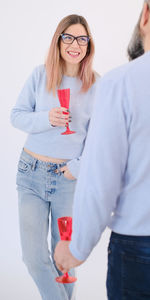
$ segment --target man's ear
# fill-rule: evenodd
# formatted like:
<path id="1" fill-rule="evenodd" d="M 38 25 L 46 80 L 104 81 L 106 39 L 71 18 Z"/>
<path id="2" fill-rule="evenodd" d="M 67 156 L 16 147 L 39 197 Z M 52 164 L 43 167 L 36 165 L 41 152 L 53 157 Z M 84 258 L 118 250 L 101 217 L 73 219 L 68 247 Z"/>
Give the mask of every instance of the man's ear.
<path id="1" fill-rule="evenodd" d="M 144 3 L 143 9 L 140 22 L 140 29 L 142 34 L 145 35 L 146 27 L 147 29 L 147 24 L 149 20 L 150 15 L 150 11 L 147 3 Z"/>

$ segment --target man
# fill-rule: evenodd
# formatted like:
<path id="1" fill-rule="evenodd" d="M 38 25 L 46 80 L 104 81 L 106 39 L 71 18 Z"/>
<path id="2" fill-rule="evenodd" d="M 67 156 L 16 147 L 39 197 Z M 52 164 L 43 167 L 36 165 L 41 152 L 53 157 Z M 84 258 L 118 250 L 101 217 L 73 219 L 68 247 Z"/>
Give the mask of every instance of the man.
<path id="1" fill-rule="evenodd" d="M 108 226 L 112 229 L 109 246 L 108 257 L 107 292 L 109 300 L 141 300 L 150 299 L 150 0 L 144 1 L 143 9 L 132 40 L 128 50 L 129 56 L 133 61 L 108 73 L 100 80 L 96 95 L 96 100 L 88 135 L 83 155 L 79 178 L 77 184 L 74 202 L 73 223 L 73 233 L 71 243 L 63 241 L 59 242 L 56 248 L 55 255 L 55 259 L 58 267 L 63 273 L 71 268 L 79 265 L 85 261 L 99 240 L 104 229 Z"/>

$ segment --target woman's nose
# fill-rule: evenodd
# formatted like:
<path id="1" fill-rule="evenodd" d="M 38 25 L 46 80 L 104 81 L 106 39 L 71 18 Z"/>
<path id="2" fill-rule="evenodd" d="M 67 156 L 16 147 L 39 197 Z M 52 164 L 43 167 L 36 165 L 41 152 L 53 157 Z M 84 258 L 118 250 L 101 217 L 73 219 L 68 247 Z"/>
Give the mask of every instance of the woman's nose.
<path id="1" fill-rule="evenodd" d="M 72 44 L 72 45 L 79 46 L 77 40 L 78 39 L 74 39 L 73 43 Z"/>

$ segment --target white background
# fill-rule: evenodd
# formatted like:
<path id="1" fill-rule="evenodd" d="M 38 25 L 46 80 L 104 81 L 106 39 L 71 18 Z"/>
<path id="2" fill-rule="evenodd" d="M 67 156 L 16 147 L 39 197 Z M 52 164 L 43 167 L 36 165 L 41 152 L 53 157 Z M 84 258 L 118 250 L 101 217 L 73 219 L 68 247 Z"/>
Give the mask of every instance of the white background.
<path id="1" fill-rule="evenodd" d="M 18 225 L 17 196 L 15 182 L 17 163 L 19 155 L 24 143 L 26 135 L 22 132 L 11 127 L 9 120 L 10 110 L 15 103 L 18 94 L 24 82 L 35 66 L 44 62 L 50 42 L 59 21 L 65 16 L 69 14 L 75 13 L 83 15 L 87 20 L 90 26 L 95 41 L 96 49 L 94 64 L 94 68 L 102 75 L 107 71 L 123 63 L 127 62 L 126 49 L 134 27 L 136 23 L 142 8 L 143 0 L 115 0 L 111 1 L 99 0 L 86 1 L 84 0 L 57 0 L 53 1 L 49 0 L 0 0 L 0 99 L 0 138 L 1 142 L 0 151 L 0 238 L 0 299 L 5 300 L 40 300 L 40 296 L 25 267 L 21 260 L 21 254 Z M 106 293 L 105 284 L 107 264 L 107 247 L 109 236 L 109 230 L 105 230 L 100 242 L 93 251 L 86 263 L 77 269 L 77 300 L 106 300 Z"/>

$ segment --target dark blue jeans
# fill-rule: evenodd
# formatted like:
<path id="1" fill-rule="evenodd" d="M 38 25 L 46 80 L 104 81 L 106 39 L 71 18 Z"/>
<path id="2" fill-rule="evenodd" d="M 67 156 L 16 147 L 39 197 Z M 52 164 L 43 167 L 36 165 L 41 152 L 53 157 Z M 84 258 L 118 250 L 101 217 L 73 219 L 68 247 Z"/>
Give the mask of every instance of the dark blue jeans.
<path id="1" fill-rule="evenodd" d="M 108 262 L 107 285 L 107 295 L 109 300 L 150 300 L 150 236 L 134 236 L 122 235 L 112 232 L 108 249 Z"/>

